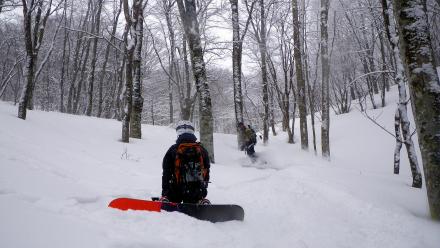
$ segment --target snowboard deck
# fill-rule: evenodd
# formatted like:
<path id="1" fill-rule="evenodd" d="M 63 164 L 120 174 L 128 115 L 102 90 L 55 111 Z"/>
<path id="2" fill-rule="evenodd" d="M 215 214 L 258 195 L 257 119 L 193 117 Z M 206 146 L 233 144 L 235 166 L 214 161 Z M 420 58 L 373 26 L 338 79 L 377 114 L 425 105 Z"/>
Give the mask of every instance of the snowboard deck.
<path id="1" fill-rule="evenodd" d="M 204 205 L 185 203 L 178 203 L 155 201 L 127 198 L 117 198 L 110 202 L 109 207 L 126 211 L 127 210 L 134 210 L 147 211 L 160 212 L 163 210 L 169 212 L 179 212 L 201 220 L 206 220 L 212 222 L 222 222 L 236 220 L 243 221 L 244 217 L 244 211 L 241 206 L 229 204 L 220 204 Z"/>

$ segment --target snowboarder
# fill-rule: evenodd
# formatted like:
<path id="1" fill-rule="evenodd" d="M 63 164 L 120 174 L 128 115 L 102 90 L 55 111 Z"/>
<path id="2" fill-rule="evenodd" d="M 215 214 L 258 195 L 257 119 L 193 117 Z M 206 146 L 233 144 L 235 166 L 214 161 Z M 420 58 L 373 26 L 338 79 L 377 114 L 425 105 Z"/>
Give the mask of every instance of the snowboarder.
<path id="1" fill-rule="evenodd" d="M 187 203 L 206 204 L 210 204 L 209 200 L 205 198 L 207 195 L 207 190 L 209 179 L 210 163 L 208 153 L 204 147 L 198 142 L 196 142 L 197 138 L 194 134 L 194 127 L 190 121 L 179 121 L 176 128 L 177 138 L 176 143 L 170 147 L 164 157 L 162 167 L 163 167 L 162 184 L 162 196 L 159 201 L 167 201 L 179 203 L 182 202 Z"/>
<path id="2" fill-rule="evenodd" d="M 254 146 L 256 145 L 257 141 L 257 137 L 256 133 L 250 126 L 246 127 L 243 122 L 239 122 L 238 125 L 242 139 L 241 138 L 240 150 L 242 151 L 244 150 L 249 157 L 253 158 L 255 157 L 255 153 Z"/>

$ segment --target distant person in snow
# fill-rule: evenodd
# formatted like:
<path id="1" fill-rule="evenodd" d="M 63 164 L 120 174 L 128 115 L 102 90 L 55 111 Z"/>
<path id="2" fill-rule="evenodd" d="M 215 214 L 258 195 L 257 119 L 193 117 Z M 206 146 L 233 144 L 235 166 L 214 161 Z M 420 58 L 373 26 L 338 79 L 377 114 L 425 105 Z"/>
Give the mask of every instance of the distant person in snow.
<path id="1" fill-rule="evenodd" d="M 205 198 L 207 195 L 207 190 L 209 179 L 210 163 L 208 153 L 204 147 L 198 142 L 196 142 L 197 138 L 194 134 L 194 127 L 190 121 L 179 121 L 176 128 L 177 138 L 176 143 L 169 148 L 163 160 L 162 193 L 161 201 L 192 203 L 201 204 L 210 204 L 209 200 Z"/>
<path id="2" fill-rule="evenodd" d="M 238 125 L 239 130 L 241 138 L 240 151 L 245 151 L 247 155 L 251 157 L 255 157 L 255 153 L 254 146 L 256 145 L 257 141 L 257 137 L 256 133 L 249 125 L 246 127 L 243 122 L 239 122 Z"/>

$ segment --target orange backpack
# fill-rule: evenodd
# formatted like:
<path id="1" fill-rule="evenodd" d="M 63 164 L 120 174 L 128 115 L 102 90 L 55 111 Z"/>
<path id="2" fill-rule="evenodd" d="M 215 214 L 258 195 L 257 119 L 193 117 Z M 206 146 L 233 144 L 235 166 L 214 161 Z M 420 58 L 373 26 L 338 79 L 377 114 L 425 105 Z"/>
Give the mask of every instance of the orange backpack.
<path id="1" fill-rule="evenodd" d="M 202 148 L 199 143 L 183 143 L 178 146 L 176 154 L 174 174 L 177 184 L 184 183 L 204 182 L 207 175 L 207 171 L 204 166 L 202 152 Z"/>

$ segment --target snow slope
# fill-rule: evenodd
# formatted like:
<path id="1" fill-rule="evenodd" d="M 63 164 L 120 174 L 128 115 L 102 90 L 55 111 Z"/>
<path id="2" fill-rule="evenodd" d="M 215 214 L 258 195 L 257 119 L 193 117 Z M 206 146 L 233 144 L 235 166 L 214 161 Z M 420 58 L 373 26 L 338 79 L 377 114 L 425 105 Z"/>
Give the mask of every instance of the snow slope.
<path id="1" fill-rule="evenodd" d="M 394 139 L 354 110 L 347 115 L 331 116 L 331 144 L 332 162 L 325 161 L 309 153 L 300 150 L 299 144 L 289 145 L 285 143 L 286 137 L 283 133 L 271 138 L 269 146 L 257 145 L 256 150 L 265 163 L 251 164 L 242 152 L 235 150 L 235 135 L 215 134 L 216 164 L 212 165 L 209 199 L 215 203 L 235 203 L 244 207 L 246 213 L 244 222 L 211 223 L 197 220 L 179 213 L 124 212 L 107 208 L 107 204 L 114 198 L 124 196 L 146 199 L 161 193 L 161 163 L 163 155 L 176 138 L 173 128 L 143 125 L 143 139 L 126 144 L 119 142 L 121 126 L 117 121 L 30 110 L 26 122 L 16 118 L 16 107 L 0 101 L 0 247 L 10 248 L 23 247 L 92 247 L 129 248 L 152 247 L 355 247 L 440 247 L 440 223 L 429 220 L 425 187 L 421 190 L 412 188 L 409 164 L 402 152 L 401 175 L 393 175 L 393 161 Z M 368 112 L 392 130 L 395 105 L 391 101 L 386 108 Z"/>

